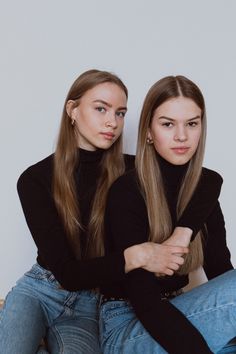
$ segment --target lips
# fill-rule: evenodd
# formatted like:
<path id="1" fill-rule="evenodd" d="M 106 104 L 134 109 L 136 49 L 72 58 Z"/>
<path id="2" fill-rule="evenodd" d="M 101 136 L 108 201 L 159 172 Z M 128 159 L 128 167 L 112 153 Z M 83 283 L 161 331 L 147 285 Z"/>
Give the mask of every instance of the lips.
<path id="1" fill-rule="evenodd" d="M 176 148 L 171 148 L 171 150 L 177 154 L 184 154 L 188 152 L 190 148 L 188 147 L 174 147 Z"/>
<path id="2" fill-rule="evenodd" d="M 110 140 L 114 139 L 115 135 L 114 133 L 110 132 L 105 132 L 101 133 L 104 137 L 105 138 L 109 140 Z"/>

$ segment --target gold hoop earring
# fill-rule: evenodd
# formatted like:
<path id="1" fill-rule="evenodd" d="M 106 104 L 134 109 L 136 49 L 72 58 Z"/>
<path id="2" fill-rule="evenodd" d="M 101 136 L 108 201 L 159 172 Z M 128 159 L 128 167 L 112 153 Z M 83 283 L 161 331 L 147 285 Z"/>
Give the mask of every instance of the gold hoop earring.
<path id="1" fill-rule="evenodd" d="M 153 145 L 153 140 L 152 139 L 148 137 L 147 140 L 147 144 L 151 145 L 152 143 Z"/>

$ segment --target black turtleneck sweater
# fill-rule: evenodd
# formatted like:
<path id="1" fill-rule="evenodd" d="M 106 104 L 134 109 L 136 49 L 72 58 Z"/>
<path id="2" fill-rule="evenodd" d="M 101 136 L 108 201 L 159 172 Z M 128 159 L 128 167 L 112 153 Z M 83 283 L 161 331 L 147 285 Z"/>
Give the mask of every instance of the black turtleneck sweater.
<path id="1" fill-rule="evenodd" d="M 114 254 L 88 260 L 84 259 L 78 260 L 75 256 L 73 248 L 68 240 L 62 221 L 58 213 L 53 199 L 52 188 L 53 162 L 54 155 L 51 155 L 25 170 L 20 177 L 17 184 L 18 192 L 27 223 L 38 250 L 37 262 L 43 267 L 51 271 L 64 289 L 72 291 L 95 288 L 102 284 L 110 282 L 115 277 L 120 280 L 124 278 L 124 260 L 123 251 L 119 251 Z M 103 154 L 103 150 L 98 150 L 94 152 L 78 149 L 78 165 L 75 171 L 75 176 L 80 213 L 84 228 L 80 235 L 82 248 L 83 249 L 86 243 L 86 230 L 101 168 L 101 162 Z M 134 158 L 130 155 L 125 155 L 125 160 L 127 169 L 133 167 Z"/>
<path id="2" fill-rule="evenodd" d="M 69 242 L 61 219 L 56 209 L 52 193 L 52 184 L 53 162 L 54 154 L 50 156 L 30 167 L 20 176 L 17 186 L 20 199 L 27 223 L 38 250 L 37 262 L 43 267 L 51 271 L 62 287 L 70 291 L 75 291 L 85 289 L 89 289 L 113 282 L 114 280 L 119 281 L 125 279 L 123 249 L 118 249 L 113 253 L 102 257 L 91 259 L 76 259 L 73 249 Z M 86 228 L 87 226 L 100 172 L 103 150 L 99 150 L 92 152 L 79 149 L 78 165 L 75 171 L 75 176 L 78 194 L 78 199 L 81 217 L 85 229 L 81 235 L 82 246 L 86 244 L 87 235 Z M 179 222 L 180 226 L 187 226 L 197 231 L 200 228 L 206 217 L 211 211 L 215 204 L 218 197 L 222 181 L 217 173 L 209 175 L 199 189 L 200 200 L 194 196 L 189 206 Z M 134 157 L 130 155 L 125 155 L 126 169 L 129 170 L 134 167 Z M 144 234 L 142 239 L 146 240 L 146 234 Z"/>
<path id="3" fill-rule="evenodd" d="M 205 341 L 201 335 L 182 313 L 169 302 L 161 300 L 161 293 L 182 288 L 188 283 L 188 276 L 168 276 L 161 278 L 157 278 L 151 273 L 142 269 L 136 269 L 127 274 L 125 280 L 119 283 L 115 282 L 109 286 L 103 287 L 100 291 L 107 297 L 117 297 L 129 299 L 137 316 L 149 333 L 165 348 L 168 353 L 181 354 L 200 354 L 211 353 Z M 139 189 L 136 174 L 134 170 L 122 176 L 113 184 L 109 192 L 105 217 L 106 242 L 106 255 L 125 249 L 130 246 L 147 241 L 149 234 L 149 226 L 146 205 Z M 203 190 L 211 199 L 213 190 L 211 184 L 206 183 L 216 179 L 216 172 L 203 168 L 202 175 L 197 191 L 190 202 L 192 206 L 187 208 L 180 222 L 176 223 L 176 205 L 178 192 L 183 177 L 186 171 L 187 165 L 177 166 L 170 164 L 161 158 L 159 158 L 167 199 L 171 214 L 174 227 L 180 225 L 193 225 L 196 218 L 199 226 L 203 216 L 202 211 L 207 204 L 203 203 Z M 208 233 L 205 232 L 204 251 L 205 262 L 204 269 L 209 279 L 233 268 L 230 259 L 230 254 L 226 244 L 224 221 L 219 202 L 215 202 L 207 218 L 205 219 Z M 194 229 L 194 225 L 189 228 Z"/>

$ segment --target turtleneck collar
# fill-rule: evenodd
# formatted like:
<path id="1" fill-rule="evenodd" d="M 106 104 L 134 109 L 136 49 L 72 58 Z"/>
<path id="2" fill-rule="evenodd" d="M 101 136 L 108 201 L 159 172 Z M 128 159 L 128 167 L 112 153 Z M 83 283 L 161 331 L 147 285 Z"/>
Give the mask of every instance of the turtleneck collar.
<path id="1" fill-rule="evenodd" d="M 103 149 L 98 149 L 94 151 L 91 151 L 80 148 L 78 148 L 79 160 L 81 162 L 91 163 L 100 162 L 102 158 L 104 151 Z"/>
<path id="2" fill-rule="evenodd" d="M 176 165 L 172 164 L 163 158 L 158 154 L 156 154 L 157 158 L 161 171 L 164 183 L 170 186 L 179 186 L 187 170 L 189 163 L 188 161 L 186 164 L 180 165 Z"/>

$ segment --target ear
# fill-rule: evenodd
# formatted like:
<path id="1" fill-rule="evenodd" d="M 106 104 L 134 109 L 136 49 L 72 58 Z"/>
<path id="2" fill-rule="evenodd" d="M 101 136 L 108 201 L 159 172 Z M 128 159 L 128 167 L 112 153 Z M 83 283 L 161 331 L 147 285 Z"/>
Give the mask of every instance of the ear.
<path id="1" fill-rule="evenodd" d="M 153 143 L 153 141 L 151 131 L 149 127 L 148 130 L 146 141 L 148 145 L 152 145 Z"/>
<path id="2" fill-rule="evenodd" d="M 150 128 L 148 128 L 147 139 L 152 140 L 152 137 Z"/>
<path id="3" fill-rule="evenodd" d="M 76 117 L 75 116 L 78 106 L 76 105 L 75 107 L 75 101 L 73 100 L 68 100 L 66 104 L 66 111 L 69 117 L 73 120 L 75 120 Z"/>

